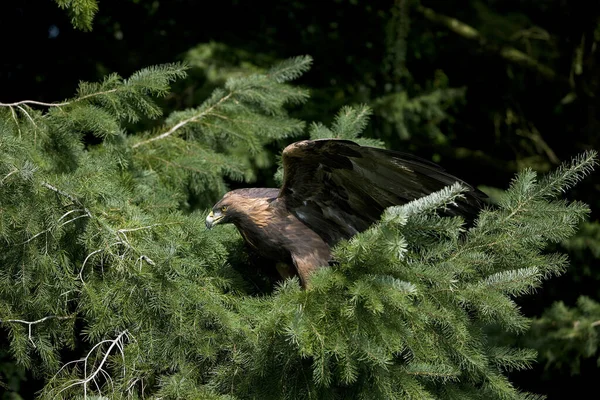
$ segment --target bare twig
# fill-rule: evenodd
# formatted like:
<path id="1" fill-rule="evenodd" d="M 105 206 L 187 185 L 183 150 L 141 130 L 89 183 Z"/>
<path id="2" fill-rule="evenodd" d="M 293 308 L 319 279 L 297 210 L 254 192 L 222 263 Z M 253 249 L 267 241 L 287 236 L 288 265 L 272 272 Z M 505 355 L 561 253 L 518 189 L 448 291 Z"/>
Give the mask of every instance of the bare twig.
<path id="1" fill-rule="evenodd" d="M 83 218 L 88 218 L 91 216 L 88 214 L 85 214 L 78 216 L 71 219 L 65 222 L 58 226 L 61 227 L 70 223 L 78 219 Z"/>
<path id="2" fill-rule="evenodd" d="M 64 106 L 84 100 L 93 97 L 110 93 L 116 92 L 119 88 L 115 88 L 109 90 L 90 94 L 77 98 L 71 101 L 59 103 L 48 103 L 30 100 L 24 100 L 12 103 L 0 103 L 0 107 L 16 107 L 22 105 L 36 105 L 48 107 L 59 107 Z"/>
<path id="3" fill-rule="evenodd" d="M 45 233 L 47 233 L 51 231 L 52 227 L 51 227 L 40 232 L 31 237 L 27 240 L 21 243 L 19 243 L 19 245 L 23 245 L 28 243 L 32 241 L 34 239 Z M 68 224 L 75 221 L 76 220 L 82 218 L 88 218 L 92 216 L 88 213 L 81 215 L 78 216 L 67 221 L 62 223 L 63 224 L 58 225 L 59 228 Z M 71 213 L 78 211 L 84 211 L 86 210 L 78 209 L 74 209 L 76 210 L 71 210 L 66 213 L 58 219 L 57 223 L 58 223 L 65 217 Z"/>
<path id="4" fill-rule="evenodd" d="M 69 211 L 68 211 L 60 217 L 57 221 L 57 223 L 64 219 L 65 217 L 74 212 L 81 211 L 86 211 L 82 209 L 74 209 Z"/>
<path id="5" fill-rule="evenodd" d="M 41 102 L 30 100 L 22 100 L 24 101 L 20 101 L 12 103 L 0 103 L 0 107 L 15 107 L 21 105 L 37 105 L 49 107 L 56 107 L 65 106 L 71 103 L 70 102 L 56 103 L 49 103 Z"/>
<path id="6" fill-rule="evenodd" d="M 54 319 L 63 320 L 74 318 L 74 315 L 70 315 L 68 316 L 47 316 L 38 320 L 34 321 L 28 321 L 16 319 L 0 320 L 0 323 L 20 323 L 28 325 L 28 338 L 34 348 L 37 348 L 32 338 L 32 326 L 41 323 L 50 319 Z"/>
<path id="7" fill-rule="evenodd" d="M 80 269 L 78 276 L 82 283 L 86 283 L 83 279 L 83 272 L 88 261 L 92 256 L 101 252 L 109 250 L 110 247 L 117 245 L 123 245 L 129 249 L 136 251 L 128 242 L 123 240 L 119 236 L 116 242 L 109 244 L 104 248 L 98 249 L 88 254 L 84 260 Z M 122 260 L 124 258 L 124 254 L 118 255 Z"/>
<path id="8" fill-rule="evenodd" d="M 71 213 L 77 211 L 84 211 L 85 214 L 76 217 L 59 225 L 61 227 L 70 223 L 80 218 L 86 217 L 91 218 L 92 216 L 91 212 L 85 207 L 81 203 L 81 202 L 71 195 L 45 182 L 42 182 L 42 186 L 59 194 L 67 198 L 76 204 L 82 207 L 81 209 L 73 210 L 70 211 L 61 216 L 57 222 L 58 223 L 65 217 Z M 27 240 L 18 245 L 23 245 L 28 243 L 37 237 L 45 233 L 50 232 L 51 228 L 49 228 L 36 234 Z"/>
<path id="9" fill-rule="evenodd" d="M 82 276 L 85 266 L 89 258 L 95 254 L 102 252 L 105 249 L 99 249 L 92 252 L 85 258 L 83 263 L 80 269 L 80 271 L 78 275 L 79 279 L 84 283 L 85 283 Z"/>
<path id="10" fill-rule="evenodd" d="M 38 127 L 34 120 L 30 115 L 25 108 L 19 105 L 19 106 L 16 107 L 19 108 L 27 117 L 31 122 L 35 128 L 34 131 L 34 143 L 37 143 L 37 131 Z"/>
<path id="11" fill-rule="evenodd" d="M 18 244 L 18 245 L 22 245 L 26 244 L 30 242 L 34 239 L 45 233 L 47 233 L 51 230 L 50 229 L 46 229 L 46 230 L 40 232 L 34 235 L 27 240 L 23 242 Z"/>
<path id="12" fill-rule="evenodd" d="M 15 112 L 13 108 L 14 107 L 10 107 L 12 117 L 15 122 L 15 124 L 17 128 L 19 135 L 19 139 L 21 136 L 21 132 L 18 120 Z"/>
<path id="13" fill-rule="evenodd" d="M 198 121 L 207 115 L 218 106 L 226 101 L 233 96 L 234 92 L 230 92 L 229 94 L 225 96 L 216 103 L 207 109 L 194 116 L 179 122 L 167 131 L 159 135 L 149 139 L 136 143 L 132 146 L 133 148 L 150 143 L 154 141 L 163 139 L 171 135 L 179 129 L 189 123 L 196 122 Z"/>
<path id="14" fill-rule="evenodd" d="M 134 228 L 123 228 L 116 231 L 117 241 L 103 248 L 93 251 L 87 255 L 83 262 L 78 275 L 79 280 L 84 283 L 83 276 L 83 272 L 88 261 L 92 256 L 107 250 L 111 247 L 117 245 L 123 245 L 134 252 L 139 254 L 140 252 L 133 247 L 129 242 L 126 232 L 131 232 L 153 228 L 159 226 L 163 226 L 181 224 L 181 222 L 170 222 L 172 223 L 155 224 Z M 150 258 L 142 253 L 135 263 L 139 261 L 141 266 L 141 262 L 144 261 L 150 265 L 154 266 L 155 262 Z M 124 254 L 119 255 L 122 259 L 126 255 Z"/>
<path id="15" fill-rule="evenodd" d="M 0 185 L 2 185 L 6 179 L 15 173 L 17 173 L 19 170 L 17 168 L 13 167 L 13 169 L 5 176 L 1 179 L 0 180 Z"/>
<path id="16" fill-rule="evenodd" d="M 37 132 L 38 126 L 35 121 L 29 113 L 23 106 L 32 105 L 36 105 L 48 107 L 60 107 L 75 103 L 89 98 L 114 92 L 118 90 L 118 87 L 110 90 L 85 95 L 70 101 L 58 103 L 48 103 L 30 100 L 25 100 L 12 103 L 0 103 L 0 107 L 9 107 L 11 111 L 12 117 L 15 122 L 20 138 L 21 134 L 21 131 L 14 107 L 18 108 L 30 121 L 36 129 L 34 129 L 34 144 L 37 140 Z"/>
<path id="17" fill-rule="evenodd" d="M 112 378 L 103 368 L 106 363 L 109 356 L 115 347 L 117 348 L 125 364 L 125 357 L 123 344 L 125 339 L 132 340 L 127 330 L 123 330 L 114 340 L 104 340 L 94 345 L 84 358 L 66 363 L 58 372 L 55 377 L 68 365 L 84 361 L 84 378 L 72 381 L 58 392 L 56 396 L 72 387 L 79 385 L 83 385 L 84 399 L 87 399 L 88 385 L 91 382 L 95 384 L 99 393 L 100 389 L 96 377 L 100 374 L 109 382 L 114 389 L 112 382 Z M 110 343 L 110 345 L 97 366 L 93 367 L 88 375 L 88 361 L 94 351 L 103 345 Z M 123 375 L 125 375 L 125 367 L 124 365 Z"/>
<path id="18" fill-rule="evenodd" d="M 129 242 L 128 237 L 124 234 L 127 232 L 132 232 L 136 231 L 149 229 L 160 226 L 177 225 L 181 224 L 181 222 L 172 222 L 170 223 L 160 223 L 134 228 L 123 228 L 116 231 L 118 237 L 121 239 L 121 235 L 125 240 L 125 241 Z"/>
<path id="19" fill-rule="evenodd" d="M 37 128 L 37 125 L 34 120 L 30 115 L 25 108 L 21 106 L 17 106 L 27 117 L 36 128 Z"/>

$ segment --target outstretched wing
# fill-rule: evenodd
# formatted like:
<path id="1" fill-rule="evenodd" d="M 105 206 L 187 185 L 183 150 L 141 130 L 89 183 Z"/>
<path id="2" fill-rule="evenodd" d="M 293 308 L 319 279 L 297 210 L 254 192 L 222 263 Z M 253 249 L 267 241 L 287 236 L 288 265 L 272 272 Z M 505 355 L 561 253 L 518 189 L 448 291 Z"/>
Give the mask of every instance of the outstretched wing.
<path id="1" fill-rule="evenodd" d="M 409 154 L 359 145 L 351 141 L 335 139 L 322 139 L 297 142 L 286 147 L 283 152 L 284 181 L 278 197 L 293 214 L 331 245 L 365 230 L 380 217 L 384 209 L 390 206 L 403 204 L 441 189 L 458 181 L 471 189 L 465 197 L 449 214 L 473 217 L 481 207 L 484 194 L 457 178 L 447 173 L 437 165 Z"/>

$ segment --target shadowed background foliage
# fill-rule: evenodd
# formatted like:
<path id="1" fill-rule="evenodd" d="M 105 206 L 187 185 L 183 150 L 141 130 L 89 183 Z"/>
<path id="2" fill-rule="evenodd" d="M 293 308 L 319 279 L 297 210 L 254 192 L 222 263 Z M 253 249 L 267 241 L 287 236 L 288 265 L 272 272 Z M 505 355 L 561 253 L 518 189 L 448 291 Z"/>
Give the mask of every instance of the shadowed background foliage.
<path id="1" fill-rule="evenodd" d="M 191 66 L 187 80 L 176 82 L 173 92 L 162 101 L 166 112 L 195 106 L 225 79 L 241 71 L 259 71 L 277 61 L 300 54 L 311 54 L 315 66 L 298 81 L 312 92 L 309 103 L 290 109 L 294 117 L 330 124 L 339 108 L 349 104 L 367 104 L 375 110 L 365 136 L 381 140 L 390 148 L 411 152 L 435 161 L 474 185 L 503 188 L 516 171 L 528 166 L 544 173 L 582 150 L 600 148 L 600 49 L 600 10 L 595 2 L 466 0 L 458 1 L 397 0 L 393 1 L 338 0 L 323 2 L 283 1 L 261 3 L 237 1 L 204 2 L 176 0 L 164 1 L 102 0 L 91 32 L 73 29 L 68 14 L 53 2 L 28 0 L 0 5 L 0 35 L 4 38 L 0 69 L 0 103 L 26 99 L 50 102 L 70 97 L 80 80 L 95 81 L 114 71 L 125 77 L 145 66 L 183 60 Z M 568 196 L 588 203 L 592 209 L 591 217 L 576 238 L 560 245 L 570 253 L 572 266 L 564 276 L 550 280 L 535 294 L 518 300 L 527 316 L 539 318 L 525 338 L 501 338 L 507 342 L 522 341 L 539 349 L 539 362 L 533 369 L 510 376 L 518 387 L 558 399 L 573 394 L 573 388 L 592 390 L 598 373 L 597 331 L 600 324 L 599 289 L 600 226 L 598 222 L 600 184 L 596 174 L 576 187 Z M 272 186 L 275 161 L 283 142 L 255 162 L 256 186 Z M 17 388 L 23 376 L 0 358 L 0 370 L 9 384 Z M 142 121 L 136 124 L 150 129 L 156 121 Z"/>

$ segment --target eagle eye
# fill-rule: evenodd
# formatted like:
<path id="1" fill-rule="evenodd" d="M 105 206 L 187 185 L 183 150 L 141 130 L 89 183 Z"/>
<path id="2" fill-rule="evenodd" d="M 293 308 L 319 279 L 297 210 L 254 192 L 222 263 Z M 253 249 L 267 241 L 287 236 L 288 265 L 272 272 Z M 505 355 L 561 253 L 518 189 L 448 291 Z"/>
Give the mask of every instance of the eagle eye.
<path id="1" fill-rule="evenodd" d="M 227 210 L 228 207 L 226 206 L 222 206 L 221 209 L 222 212 L 228 211 Z"/>

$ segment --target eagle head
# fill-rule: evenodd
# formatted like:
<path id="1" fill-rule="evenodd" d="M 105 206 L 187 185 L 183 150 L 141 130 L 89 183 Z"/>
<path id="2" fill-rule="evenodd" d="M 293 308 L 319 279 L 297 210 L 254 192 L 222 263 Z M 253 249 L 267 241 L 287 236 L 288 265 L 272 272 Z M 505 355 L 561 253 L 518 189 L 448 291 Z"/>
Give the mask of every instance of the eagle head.
<path id="1" fill-rule="evenodd" d="M 207 215 L 205 223 L 207 228 L 211 229 L 214 225 L 234 222 L 235 217 L 238 213 L 236 206 L 235 198 L 230 195 L 228 195 L 232 192 L 228 193 L 220 200 L 214 205 L 210 213 Z"/>
<path id="2" fill-rule="evenodd" d="M 239 189 L 228 192 L 213 206 L 212 210 L 206 218 L 206 227 L 210 230 L 215 224 L 233 223 L 239 226 L 250 222 L 258 226 L 263 226 L 269 218 L 270 214 L 268 210 L 270 202 L 274 200 L 278 193 L 278 189 L 268 189 L 253 188 L 249 189 Z"/>

